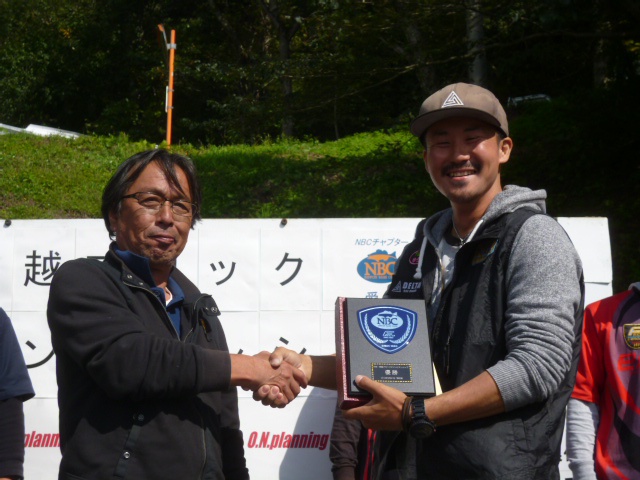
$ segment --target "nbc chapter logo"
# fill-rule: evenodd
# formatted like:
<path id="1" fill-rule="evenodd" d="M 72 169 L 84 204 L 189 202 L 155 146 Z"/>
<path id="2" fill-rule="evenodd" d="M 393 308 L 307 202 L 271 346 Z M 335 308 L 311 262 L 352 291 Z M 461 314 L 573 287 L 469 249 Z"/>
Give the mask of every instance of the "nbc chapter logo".
<path id="1" fill-rule="evenodd" d="M 380 305 L 359 310 L 357 314 L 359 325 L 366 339 L 376 348 L 386 353 L 392 354 L 399 351 L 408 346 L 416 334 L 418 316 L 416 312 L 402 307 L 387 305 Z"/>
<path id="2" fill-rule="evenodd" d="M 390 254 L 386 251 L 382 250 L 376 250 L 358 263 L 357 270 L 360 277 L 370 282 L 377 283 L 389 283 L 395 270 L 395 266 L 397 259 L 395 252 Z"/>

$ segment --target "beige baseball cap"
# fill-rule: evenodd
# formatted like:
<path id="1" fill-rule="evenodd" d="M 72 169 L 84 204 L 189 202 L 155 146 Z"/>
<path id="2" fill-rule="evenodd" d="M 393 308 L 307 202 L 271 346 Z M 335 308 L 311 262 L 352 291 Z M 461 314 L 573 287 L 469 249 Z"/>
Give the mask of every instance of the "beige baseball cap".
<path id="1" fill-rule="evenodd" d="M 445 87 L 428 97 L 421 106 L 418 116 L 411 122 L 410 130 L 413 135 L 421 138 L 430 126 L 443 119 L 458 116 L 476 118 L 492 125 L 499 129 L 507 136 L 509 135 L 507 116 L 502 106 L 494 94 L 482 87 L 476 85 L 464 83 L 455 83 Z"/>

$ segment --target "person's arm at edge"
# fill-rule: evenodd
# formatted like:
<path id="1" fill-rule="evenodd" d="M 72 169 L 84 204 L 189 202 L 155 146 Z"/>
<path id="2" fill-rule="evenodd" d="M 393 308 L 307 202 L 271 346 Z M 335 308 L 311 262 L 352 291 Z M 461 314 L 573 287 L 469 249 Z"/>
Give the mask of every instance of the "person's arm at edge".
<path id="1" fill-rule="evenodd" d="M 610 319 L 614 315 L 613 304 L 606 302 L 597 302 L 586 307 L 584 315 L 581 356 L 573 392 L 567 407 L 567 425 L 566 436 L 567 458 L 575 480 L 595 480 L 595 446 L 600 417 L 599 404 L 606 380 L 606 373 L 603 348 L 601 341 L 601 335 L 605 335 L 606 331 L 600 331 L 601 322 L 597 322 L 594 312 L 598 312 L 598 318 Z"/>
<path id="2" fill-rule="evenodd" d="M 19 480 L 23 478 L 24 468 L 24 442 L 25 428 L 23 403 L 35 395 L 23 356 L 14 330 L 11 321 L 4 310 L 0 307 L 0 371 L 2 375 L 0 393 L 0 466 L 0 480 Z"/>
<path id="3" fill-rule="evenodd" d="M 566 437 L 567 457 L 574 480 L 596 480 L 594 455 L 595 449 L 596 434 L 599 421 L 599 411 L 596 404 L 574 398 L 570 398 L 567 409 L 567 428 Z"/>
<path id="4" fill-rule="evenodd" d="M 21 399 L 17 398 L 9 398 L 0 401 L 0 446 L 0 475 L 0 480 L 14 480 L 23 478 L 24 448 L 24 437 L 25 431 L 24 422 L 23 403 Z"/>

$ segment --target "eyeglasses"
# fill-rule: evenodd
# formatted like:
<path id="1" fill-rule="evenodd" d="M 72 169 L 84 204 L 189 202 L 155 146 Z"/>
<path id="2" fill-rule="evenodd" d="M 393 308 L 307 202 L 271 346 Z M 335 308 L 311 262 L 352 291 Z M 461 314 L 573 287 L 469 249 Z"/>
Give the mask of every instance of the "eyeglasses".
<path id="1" fill-rule="evenodd" d="M 192 217 L 197 205 L 183 200 L 179 200 L 171 201 L 162 196 L 152 192 L 137 192 L 120 197 L 121 199 L 132 198 L 136 200 L 138 204 L 151 213 L 157 214 L 166 202 L 169 202 L 172 213 L 176 216 L 185 217 Z"/>

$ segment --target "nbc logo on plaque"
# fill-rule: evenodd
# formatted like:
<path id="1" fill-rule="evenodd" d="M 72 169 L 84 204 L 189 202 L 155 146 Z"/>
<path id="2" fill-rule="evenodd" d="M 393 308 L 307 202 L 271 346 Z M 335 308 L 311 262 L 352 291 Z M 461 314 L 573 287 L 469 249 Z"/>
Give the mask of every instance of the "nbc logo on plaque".
<path id="1" fill-rule="evenodd" d="M 408 345 L 414 337 L 416 332 L 418 315 L 416 312 L 405 308 L 388 305 L 382 305 L 363 309 L 357 312 L 360 327 L 366 339 L 375 347 L 383 352 L 391 354 L 400 351 Z"/>

